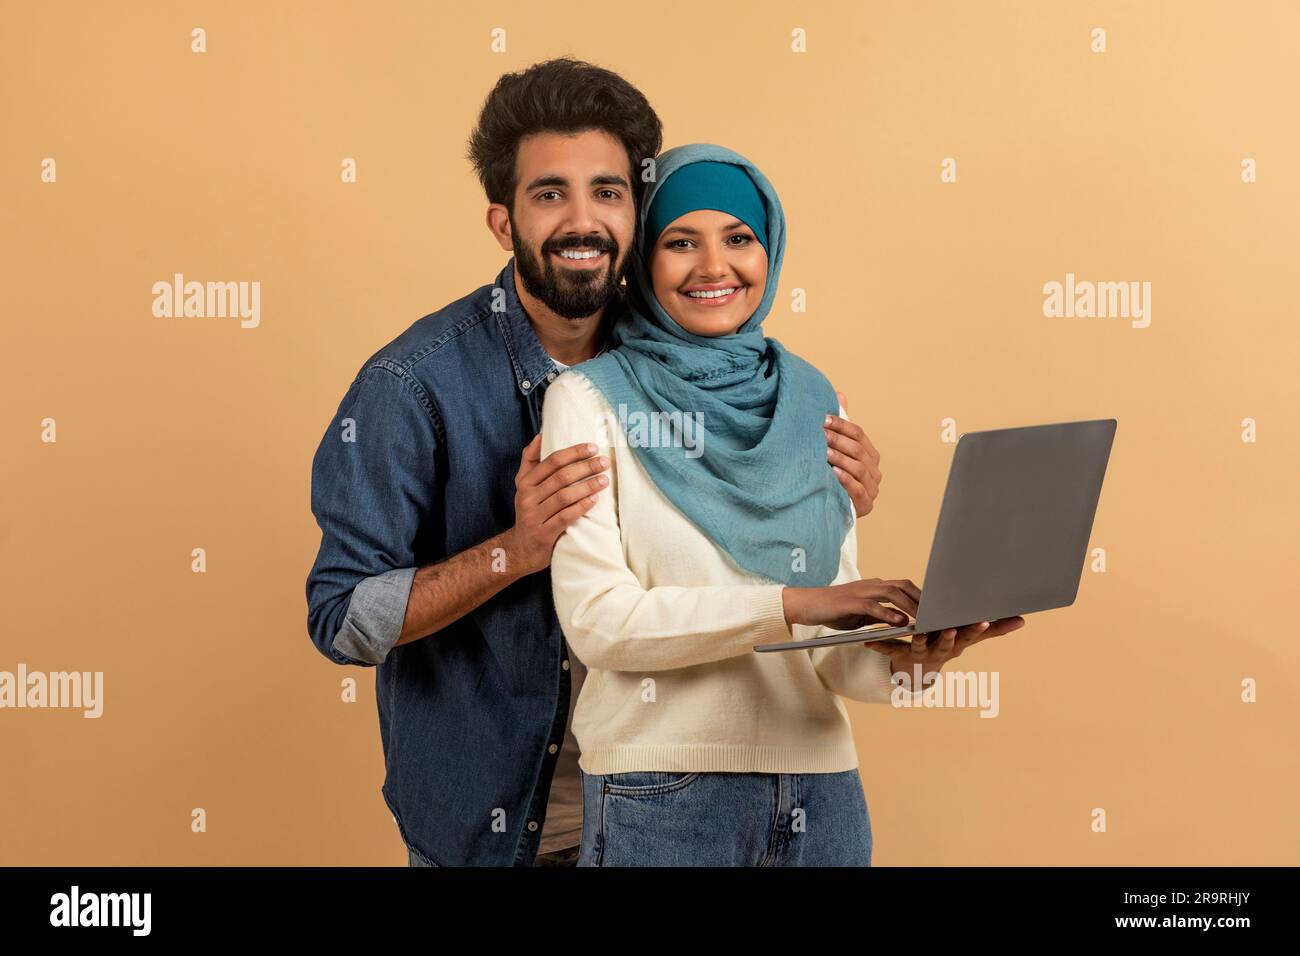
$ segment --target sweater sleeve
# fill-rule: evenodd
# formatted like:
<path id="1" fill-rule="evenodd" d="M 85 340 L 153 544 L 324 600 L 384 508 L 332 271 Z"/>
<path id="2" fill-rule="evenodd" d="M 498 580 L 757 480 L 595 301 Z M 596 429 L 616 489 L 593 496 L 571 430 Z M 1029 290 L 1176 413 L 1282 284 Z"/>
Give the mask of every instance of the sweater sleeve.
<path id="1" fill-rule="evenodd" d="M 618 518 L 619 475 L 610 442 L 618 421 L 607 421 L 603 399 L 579 372 L 564 372 L 549 386 L 544 401 L 541 457 L 579 442 L 591 442 L 610 459 L 609 484 L 597 494 L 595 504 L 560 535 L 552 555 L 551 572 L 554 603 L 565 637 L 580 660 L 589 668 L 642 672 L 693 666 L 751 653 L 753 645 L 792 640 L 791 632 L 785 621 L 781 585 L 663 586 L 644 588 L 627 565 Z"/>
<path id="2" fill-rule="evenodd" d="M 811 648 L 808 652 L 815 670 L 826 687 L 839 696 L 870 703 L 890 703 L 895 688 L 891 680 L 891 663 L 890 658 L 859 643 L 852 643 Z M 841 552 L 840 569 L 833 584 L 842 584 L 862 579 L 857 567 L 856 532 L 852 528 L 846 536 Z M 834 635 L 845 632 L 825 627 L 809 627 L 795 624 L 796 641 Z M 911 691 L 914 699 L 922 691 Z"/>
<path id="3" fill-rule="evenodd" d="M 891 680 L 892 667 L 890 658 L 859 643 L 852 643 L 813 648 L 808 651 L 816 671 L 827 688 L 842 697 L 870 703 L 889 703 L 895 686 Z M 859 580 L 863 577 L 858 570 L 856 530 L 851 528 L 842 546 L 838 573 L 832 584 L 837 585 Z M 795 640 L 804 640 L 844 633 L 824 626 L 814 627 L 794 625 Z M 839 416 L 848 419 L 845 409 L 841 406 Z M 922 690 L 910 691 L 914 700 Z"/>

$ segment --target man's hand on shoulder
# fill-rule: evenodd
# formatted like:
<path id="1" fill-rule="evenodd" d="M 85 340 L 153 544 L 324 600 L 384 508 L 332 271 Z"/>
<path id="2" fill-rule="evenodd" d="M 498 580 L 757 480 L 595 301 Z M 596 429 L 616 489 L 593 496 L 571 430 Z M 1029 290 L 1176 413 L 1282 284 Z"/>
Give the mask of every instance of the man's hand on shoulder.
<path id="1" fill-rule="evenodd" d="M 882 478 L 879 465 L 880 455 L 861 428 L 845 418 L 829 414 L 823 425 L 828 444 L 828 463 L 851 498 L 857 517 L 863 517 L 872 511 Z M 836 394 L 842 408 L 847 412 L 847 399 L 837 390 Z"/>
<path id="2" fill-rule="evenodd" d="M 607 486 L 609 461 L 605 456 L 595 456 L 595 444 L 582 443 L 557 450 L 543 460 L 539 457 L 543 438 L 539 432 L 524 450 L 516 477 L 515 524 L 506 534 L 510 543 L 506 557 L 529 574 L 549 567 L 555 542 L 567 527 L 588 511 L 595 503 L 597 493 Z"/>

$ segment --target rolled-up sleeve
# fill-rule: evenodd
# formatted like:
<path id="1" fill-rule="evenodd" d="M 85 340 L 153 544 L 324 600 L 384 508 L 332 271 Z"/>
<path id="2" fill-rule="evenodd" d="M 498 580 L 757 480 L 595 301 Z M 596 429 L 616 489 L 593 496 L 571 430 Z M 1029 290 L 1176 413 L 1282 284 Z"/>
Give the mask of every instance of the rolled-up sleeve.
<path id="1" fill-rule="evenodd" d="M 367 368 L 349 388 L 316 451 L 312 466 L 311 508 L 322 534 L 320 547 L 306 584 L 309 635 L 317 649 L 334 663 L 370 666 L 382 663 L 399 638 L 416 566 L 414 550 L 420 526 L 428 519 L 436 502 L 436 456 L 440 430 L 433 402 L 417 381 L 399 368 L 378 363 Z"/>

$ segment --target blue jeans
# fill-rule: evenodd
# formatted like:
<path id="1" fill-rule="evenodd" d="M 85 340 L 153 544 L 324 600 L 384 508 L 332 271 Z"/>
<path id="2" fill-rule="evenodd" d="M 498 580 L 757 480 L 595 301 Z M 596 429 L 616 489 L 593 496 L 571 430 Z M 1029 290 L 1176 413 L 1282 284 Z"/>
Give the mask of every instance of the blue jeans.
<path id="1" fill-rule="evenodd" d="M 579 866 L 870 866 L 872 843 L 870 820 L 858 770 L 833 773 L 795 774 L 642 771 L 601 775 L 582 774 L 584 814 Z"/>

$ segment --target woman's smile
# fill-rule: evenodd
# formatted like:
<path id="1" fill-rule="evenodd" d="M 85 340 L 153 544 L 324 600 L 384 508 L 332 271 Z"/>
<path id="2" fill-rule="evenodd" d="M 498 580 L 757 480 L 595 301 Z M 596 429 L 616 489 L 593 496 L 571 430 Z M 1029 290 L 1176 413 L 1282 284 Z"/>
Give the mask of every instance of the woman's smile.
<path id="1" fill-rule="evenodd" d="M 698 284 L 690 286 L 685 290 L 679 290 L 678 296 L 695 306 L 708 309 L 723 308 L 742 298 L 746 286 L 734 283 L 718 283 L 716 284 Z"/>

